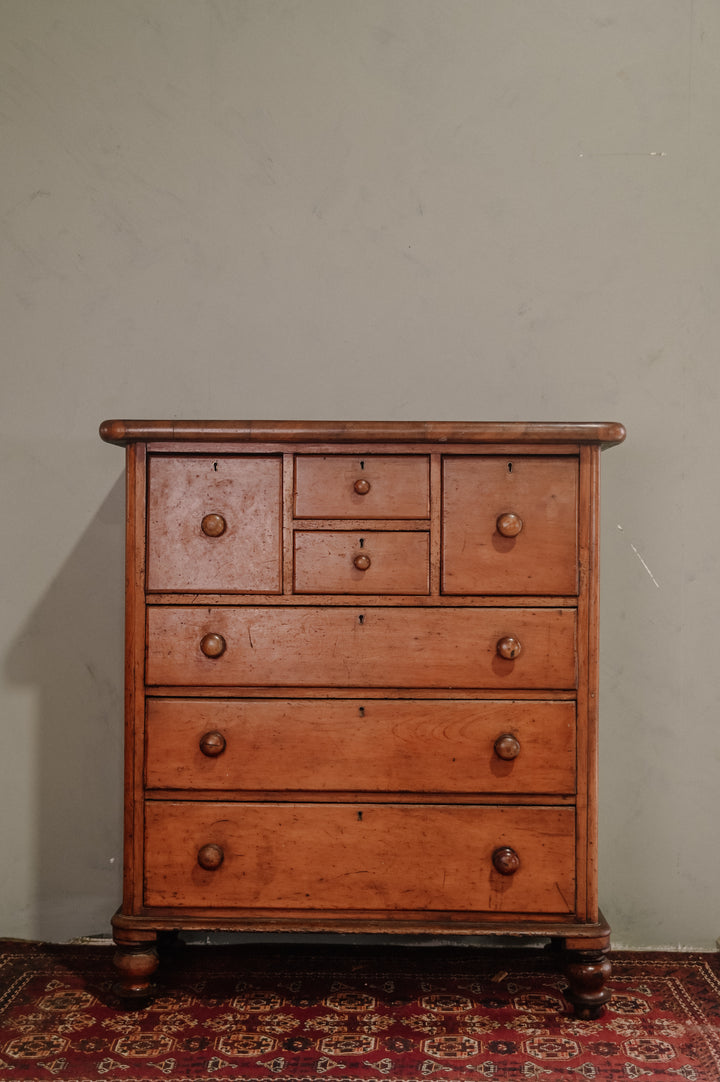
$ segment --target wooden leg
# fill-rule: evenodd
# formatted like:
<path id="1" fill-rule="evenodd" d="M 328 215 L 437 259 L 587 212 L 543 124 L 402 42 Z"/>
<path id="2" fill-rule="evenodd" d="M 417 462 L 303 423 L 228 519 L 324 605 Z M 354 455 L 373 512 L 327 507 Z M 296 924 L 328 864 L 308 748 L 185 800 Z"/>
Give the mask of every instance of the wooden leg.
<path id="1" fill-rule="evenodd" d="M 611 964 L 604 950 L 587 950 L 569 949 L 566 953 L 566 975 L 570 984 L 564 995 L 573 1007 L 575 1016 L 580 1019 L 589 1020 L 598 1018 L 604 1013 L 605 1007 L 611 997 L 611 990 L 605 985 L 612 972 Z"/>
<path id="2" fill-rule="evenodd" d="M 151 931 L 134 932 L 116 929 L 114 933 L 114 937 L 117 949 L 114 958 L 114 964 L 119 978 L 113 987 L 114 992 L 123 1000 L 134 1001 L 150 999 L 155 993 L 155 986 L 151 979 L 160 963 L 156 944 L 157 936 Z"/>

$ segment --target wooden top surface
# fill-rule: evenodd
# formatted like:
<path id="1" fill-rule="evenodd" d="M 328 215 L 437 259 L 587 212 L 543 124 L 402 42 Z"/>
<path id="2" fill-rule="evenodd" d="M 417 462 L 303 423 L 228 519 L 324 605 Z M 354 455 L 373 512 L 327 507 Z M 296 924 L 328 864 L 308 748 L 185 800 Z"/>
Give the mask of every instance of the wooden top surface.
<path id="1" fill-rule="evenodd" d="M 137 442 L 246 442 L 299 443 L 303 442 L 376 443 L 533 443 L 538 444 L 579 443 L 612 446 L 625 440 L 625 427 L 618 422 L 458 422 L 361 421 L 165 420 L 106 420 L 100 426 L 100 436 L 106 442 L 121 445 Z"/>

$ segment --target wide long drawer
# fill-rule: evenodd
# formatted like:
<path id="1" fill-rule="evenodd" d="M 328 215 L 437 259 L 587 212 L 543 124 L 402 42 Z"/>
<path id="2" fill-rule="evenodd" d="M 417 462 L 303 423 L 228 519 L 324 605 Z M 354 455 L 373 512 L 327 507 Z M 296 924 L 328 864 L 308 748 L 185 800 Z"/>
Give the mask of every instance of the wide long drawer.
<path id="1" fill-rule="evenodd" d="M 300 607 L 207 607 L 149 606 L 146 677 L 148 685 L 348 687 L 573 688 L 576 680 L 575 639 L 575 609 L 340 607 L 322 609 Z"/>
<path id="2" fill-rule="evenodd" d="M 148 700 L 146 730 L 146 787 L 157 789 L 173 789 L 320 792 L 571 794 L 575 791 L 575 703 L 546 701 L 292 700 L 226 700 L 189 698 Z"/>
<path id="3" fill-rule="evenodd" d="M 568 807 L 486 807 L 462 805 L 289 804 L 146 802 L 145 905 L 247 909 L 352 910 L 545 913 L 568 913 L 574 909 L 575 812 Z M 502 848 L 511 849 L 518 866 L 513 874 L 501 874 L 493 863 Z"/>

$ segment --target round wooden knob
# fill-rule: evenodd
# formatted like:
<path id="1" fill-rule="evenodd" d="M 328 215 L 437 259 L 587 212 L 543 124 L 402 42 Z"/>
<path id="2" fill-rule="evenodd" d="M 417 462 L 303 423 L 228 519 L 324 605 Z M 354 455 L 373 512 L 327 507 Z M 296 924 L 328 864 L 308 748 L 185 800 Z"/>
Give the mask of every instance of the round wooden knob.
<path id="1" fill-rule="evenodd" d="M 357 494 L 361 495 L 365 495 L 369 492 L 371 487 L 370 482 L 365 479 L 357 479 L 354 484 L 354 490 Z"/>
<path id="2" fill-rule="evenodd" d="M 197 856 L 197 861 L 200 866 L 206 870 L 213 871 L 219 868 L 222 864 L 224 860 L 224 853 L 222 847 L 216 844 L 212 843 L 202 846 L 199 850 Z"/>
<path id="3" fill-rule="evenodd" d="M 217 537 L 222 535 L 225 531 L 227 526 L 226 521 L 221 514 L 212 513 L 203 517 L 201 524 L 201 528 L 204 534 L 209 537 Z"/>
<path id="4" fill-rule="evenodd" d="M 499 516 L 496 523 L 497 530 L 502 536 L 510 538 L 515 537 L 520 533 L 523 527 L 523 521 L 516 513 L 506 513 Z"/>
<path id="5" fill-rule="evenodd" d="M 499 656 L 505 659 L 513 660 L 521 654 L 522 648 L 520 641 L 514 636 L 508 635 L 500 639 L 497 643 L 496 649 Z"/>
<path id="6" fill-rule="evenodd" d="M 223 735 L 217 731 L 212 731 L 204 734 L 199 741 L 199 746 L 202 753 L 208 757 L 216 757 L 220 755 L 225 751 L 226 745 L 226 741 Z"/>
<path id="7" fill-rule="evenodd" d="M 200 648 L 203 654 L 209 658 L 218 658 L 225 652 L 226 646 L 226 642 L 222 635 L 214 633 L 208 633 L 202 639 L 200 643 Z"/>
<path id="8" fill-rule="evenodd" d="M 494 750 L 496 755 L 501 759 L 506 761 L 515 759 L 520 753 L 521 747 L 520 743 L 513 734 L 507 733 L 498 737 L 494 744 Z"/>
<path id="9" fill-rule="evenodd" d="M 518 870 L 520 866 L 520 859 L 515 850 L 508 846 L 504 846 L 496 849 L 493 853 L 492 858 L 492 862 L 494 867 L 501 875 L 508 876 L 514 875 Z"/>
<path id="10" fill-rule="evenodd" d="M 353 563 L 355 567 L 361 571 L 367 570 L 371 565 L 370 557 L 365 554 L 359 554 L 355 556 Z"/>

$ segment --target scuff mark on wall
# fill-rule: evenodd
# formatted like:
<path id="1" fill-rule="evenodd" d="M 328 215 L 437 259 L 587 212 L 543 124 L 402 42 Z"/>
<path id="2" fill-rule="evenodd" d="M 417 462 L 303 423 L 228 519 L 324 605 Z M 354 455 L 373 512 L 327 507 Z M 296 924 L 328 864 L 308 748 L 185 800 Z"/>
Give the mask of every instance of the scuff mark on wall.
<path id="1" fill-rule="evenodd" d="M 647 157 L 662 158 L 667 157 L 667 152 L 663 151 L 641 151 L 637 152 L 582 152 L 578 154 L 578 158 L 637 157 Z"/>
<path id="2" fill-rule="evenodd" d="M 656 587 L 660 589 L 660 584 L 655 577 L 644 559 L 637 548 L 632 542 L 628 542 L 631 548 Z M 623 528 L 621 524 L 617 524 L 617 528 L 622 532 L 624 532 Z"/>

